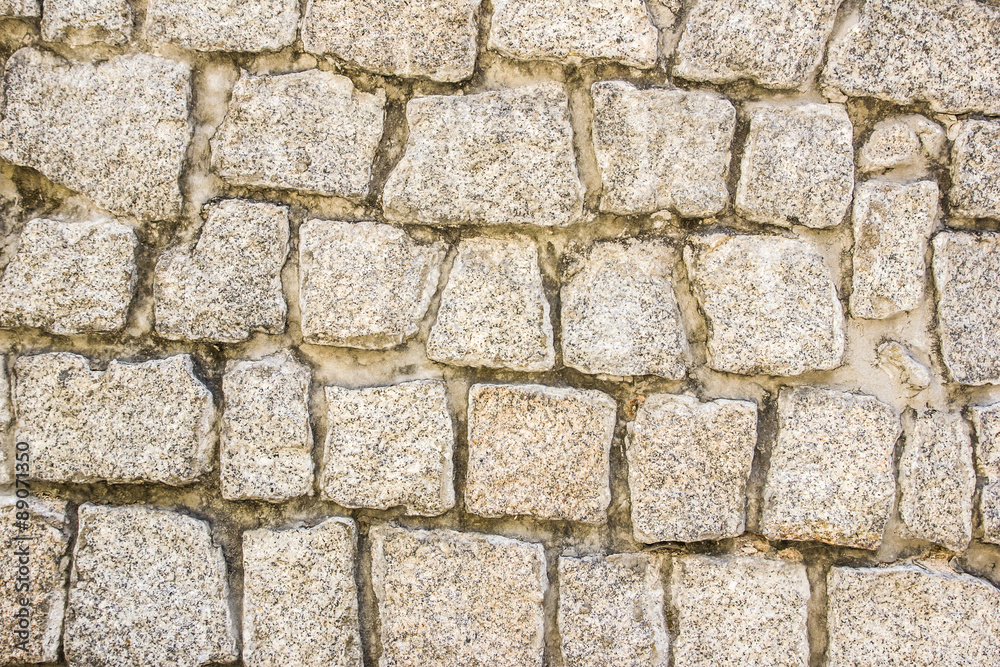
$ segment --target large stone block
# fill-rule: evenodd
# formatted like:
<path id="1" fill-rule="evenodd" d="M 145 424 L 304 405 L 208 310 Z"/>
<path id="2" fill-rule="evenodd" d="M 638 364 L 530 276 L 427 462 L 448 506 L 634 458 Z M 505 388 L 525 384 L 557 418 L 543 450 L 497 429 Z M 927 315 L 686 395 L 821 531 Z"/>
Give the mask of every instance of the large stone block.
<path id="1" fill-rule="evenodd" d="M 952 151 L 950 200 L 955 212 L 964 216 L 1000 218 L 1000 121 L 967 120 L 960 123 Z"/>
<path id="2" fill-rule="evenodd" d="M 970 411 L 976 434 L 975 458 L 977 471 L 984 479 L 980 497 L 980 511 L 982 519 L 983 541 L 1000 545 L 1000 402 L 985 406 L 974 406 Z"/>
<path id="3" fill-rule="evenodd" d="M 251 3 L 231 0 L 148 0 L 145 9 L 145 20 L 143 24 L 143 37 L 153 45 L 172 44 L 203 51 L 276 51 L 291 45 L 296 38 L 299 16 L 299 2 L 295 0 L 255 0 Z"/>
<path id="4" fill-rule="evenodd" d="M 43 39 L 47 41 L 64 42 L 73 48 L 98 43 L 104 43 L 114 46 L 121 46 L 131 41 L 133 29 L 133 16 L 128 0 L 45 0 L 40 28 Z"/>

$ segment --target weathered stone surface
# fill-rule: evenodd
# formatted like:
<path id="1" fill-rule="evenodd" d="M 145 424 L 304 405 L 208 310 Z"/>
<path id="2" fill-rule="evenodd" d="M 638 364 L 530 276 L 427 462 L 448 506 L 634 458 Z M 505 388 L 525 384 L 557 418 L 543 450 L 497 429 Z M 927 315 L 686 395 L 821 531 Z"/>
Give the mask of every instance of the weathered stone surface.
<path id="1" fill-rule="evenodd" d="M 878 172 L 905 166 L 915 167 L 919 166 L 926 167 L 927 161 L 936 162 L 942 158 L 946 137 L 944 130 L 937 124 L 920 115 L 894 116 L 878 123 L 869 136 L 858 153 L 857 167 L 863 172 Z"/>
<path id="2" fill-rule="evenodd" d="M 223 380 L 225 407 L 220 424 L 220 483 L 222 497 L 233 500 L 256 499 L 278 502 L 294 497 L 312 494 L 313 471 L 312 440 L 308 409 L 310 377 L 310 368 L 297 362 L 287 349 L 258 361 L 244 360 L 228 362 Z"/>
<path id="3" fill-rule="evenodd" d="M 770 88 L 799 88 L 809 83 L 822 58 L 826 40 L 832 30 L 840 0 L 780 0 L 773 2 L 749 2 L 745 0 L 697 0 L 690 11 L 678 47 L 673 74 L 685 79 L 724 83 L 746 78 Z"/>
<path id="4" fill-rule="evenodd" d="M 299 295 L 303 338 L 310 343 L 369 349 L 386 349 L 397 345 L 416 334 L 438 285 L 441 263 L 447 249 L 446 243 L 419 243 L 397 227 L 377 223 L 310 220 L 301 225 L 299 232 Z"/>
<path id="5" fill-rule="evenodd" d="M 378 601 L 383 665 L 467 665 L 471 667 L 541 667 L 543 656 L 543 596 L 548 584 L 543 546 L 497 536 L 441 530 L 431 531 L 407 531 L 387 524 L 371 529 L 372 583 Z"/>
<path id="6" fill-rule="evenodd" d="M 719 233 L 693 238 L 684 251 L 684 258 L 695 292 L 709 325 L 708 349 L 710 367 L 720 371 L 744 374 L 797 375 L 810 370 L 828 370 L 841 365 L 845 347 L 842 310 L 830 270 L 817 250 L 809 242 L 772 236 L 728 235 Z"/>
<path id="7" fill-rule="evenodd" d="M 737 213 L 753 221 L 783 226 L 802 225 L 814 228 L 837 226 L 844 218 L 850 205 L 854 182 L 852 125 L 844 107 L 830 104 L 805 104 L 796 106 L 760 106 L 750 110 L 750 129 L 745 146 L 735 204 Z"/>
<path id="8" fill-rule="evenodd" d="M 765 485 L 761 530 L 769 539 L 815 540 L 832 544 L 874 549 L 880 544 L 895 492 L 892 468 L 894 446 L 901 431 L 899 419 L 890 406 L 870 396 L 803 386 L 780 391 L 778 404 L 779 432 L 771 454 L 770 466 Z"/>
<path id="9" fill-rule="evenodd" d="M 803 564 L 754 557 L 723 557 L 689 556 L 675 559 L 671 580 L 672 603 L 677 608 L 679 632 L 674 645 L 674 667 L 690 667 L 708 665 L 752 665 L 772 667 L 806 667 L 809 662 L 809 645 L 807 633 L 807 605 L 811 594 L 805 568 Z"/>
<path id="10" fill-rule="evenodd" d="M 937 184 L 931 180 L 905 184 L 882 181 L 867 181 L 856 185 L 852 215 L 854 235 L 853 260 L 853 289 L 850 299 L 850 308 L 853 315 L 860 318 L 884 318 L 916 308 L 923 299 L 926 267 L 925 260 L 929 236 L 937 219 L 939 196 Z"/>
<path id="11" fill-rule="evenodd" d="M 356 389 L 329 386 L 325 387 L 328 429 L 324 447 L 324 459 L 321 486 L 323 495 L 345 507 L 385 509 L 401 505 L 408 514 L 431 516 L 443 513 L 455 505 L 452 456 L 454 444 L 454 432 L 447 401 L 446 387 L 443 381 L 419 380 L 391 386 Z"/>
<path id="12" fill-rule="evenodd" d="M 287 309 L 281 283 L 281 271 L 288 253 L 289 231 L 288 209 L 282 206 L 239 200 L 225 200 L 206 207 L 205 221 L 196 243 L 185 243 L 165 250 L 157 262 L 154 281 L 155 330 L 165 338 L 227 342 L 237 342 L 247 339 L 253 332 L 280 333 L 284 330 Z"/>
<path id="13" fill-rule="evenodd" d="M 23 17 L 28 18 L 41 16 L 41 0 L 0 0 L 0 16 L 7 17 Z"/>
<path id="14" fill-rule="evenodd" d="M 594 100 L 593 136 L 603 187 L 600 205 L 602 210 L 629 215 L 670 209 L 685 217 L 709 217 L 725 208 L 729 195 L 726 184 L 736 118 L 735 109 L 729 101 L 714 94 L 701 91 L 690 92 L 654 88 L 641 90 L 628 83 L 619 81 L 602 81 L 594 84 L 591 89 Z"/>
<path id="15" fill-rule="evenodd" d="M 476 60 L 478 27 L 476 17 L 481 0 L 459 0 L 455 2 L 409 2 L 405 0 L 372 0 L 361 3 L 351 0 L 313 0 L 307 6 L 302 25 L 302 41 L 306 51 L 318 54 L 332 54 L 378 73 L 404 77 L 427 77 L 436 81 L 457 82 L 471 77 Z"/>
<path id="16" fill-rule="evenodd" d="M 905 347 L 896 341 L 889 341 L 879 346 L 877 353 L 878 366 L 890 376 L 897 376 L 900 382 L 914 391 L 919 391 L 927 388 L 931 384 L 933 377 L 930 370 L 915 359 Z"/>
<path id="17" fill-rule="evenodd" d="M 10 398 L 11 394 L 7 371 L 7 357 L 0 354 L 0 430 L 5 429 L 10 423 L 13 416 L 11 408 L 11 403 Z M 0 457 L 0 465 L 5 460 Z M 6 469 L 5 465 L 1 466 Z"/>
<path id="18" fill-rule="evenodd" d="M 734 537 L 742 534 L 745 527 L 746 490 L 756 443 L 757 412 L 754 403 L 722 399 L 702 403 L 692 396 L 657 394 L 646 398 L 637 411 L 635 420 L 629 424 L 626 444 L 633 534 L 636 540 L 647 543 L 662 541 L 693 541 Z"/>
<path id="19" fill-rule="evenodd" d="M 1000 545 L 1000 402 L 986 406 L 975 406 L 970 411 L 976 433 L 976 444 L 975 455 L 977 471 L 985 479 L 980 498 L 980 508 L 982 519 L 983 541 Z"/>
<path id="20" fill-rule="evenodd" d="M 34 168 L 51 180 L 83 193 L 97 204 L 118 215 L 152 219 L 173 218 L 180 214 L 182 200 L 178 182 L 191 132 L 187 109 L 190 101 L 190 67 L 186 64 L 146 54 L 125 55 L 95 64 L 70 64 L 58 56 L 26 47 L 13 54 L 6 63 L 4 120 L 0 124 L 0 157 L 15 164 Z"/>
<path id="21" fill-rule="evenodd" d="M 564 62 L 576 59 L 591 59 L 614 60 L 633 67 L 650 68 L 656 65 L 658 32 L 652 24 L 642 0 L 625 0 L 609 3 L 598 0 L 495 0 L 488 47 L 509 57 L 525 60 L 544 59 Z"/>
<path id="22" fill-rule="evenodd" d="M 902 532 L 907 537 L 927 540 L 940 544 L 953 551 L 963 552 L 971 540 L 972 526 L 973 496 L 976 484 L 971 440 L 968 426 L 959 413 L 932 412 L 917 416 L 909 431 L 899 464 L 899 484 L 901 492 L 899 510 L 902 521 Z"/>
<path id="23" fill-rule="evenodd" d="M 482 366 L 527 371 L 540 371 L 552 368 L 554 364 L 553 332 L 549 314 L 549 304 L 543 291 L 537 248 L 531 240 L 521 237 L 501 239 L 480 237 L 461 241 L 441 301 L 436 320 L 431 329 L 426 347 L 428 357 L 436 361 L 465 366 Z"/>
<path id="24" fill-rule="evenodd" d="M 358 595 L 355 577 L 357 531 L 353 520 L 336 517 L 327 520 L 314 527 L 285 530 L 254 530 L 243 533 L 244 590 L 243 605 L 243 663 L 248 667 L 282 667 L 286 665 L 300 665 L 304 667 L 361 667 L 362 659 L 358 614 Z"/>
<path id="25" fill-rule="evenodd" d="M 408 140 L 405 153 L 389 176 L 382 193 L 385 216 L 392 221 L 443 225 L 494 224 L 568 225 L 582 217 L 584 189 L 577 174 L 566 92 L 557 84 L 541 84 L 462 96 L 450 95 L 428 96 L 410 100 L 407 105 Z"/>
<path id="26" fill-rule="evenodd" d="M 938 297 L 938 322 L 944 361 L 953 379 L 961 384 L 976 385 L 1000 383 L 1000 347 L 996 343 L 1000 338 L 1000 235 L 945 232 L 937 235 L 933 241 L 933 268 Z"/>
<path id="27" fill-rule="evenodd" d="M 225 561 L 221 549 L 213 543 L 208 523 L 178 513 L 141 506 L 107 507 L 86 503 L 79 507 L 79 535 L 74 552 L 65 631 L 65 653 L 69 665 L 136 665 L 190 667 L 215 662 L 229 662 L 237 659 L 234 622 L 229 608 Z"/>
<path id="28" fill-rule="evenodd" d="M 823 79 L 851 97 L 870 96 L 902 104 L 926 101 L 934 111 L 949 113 L 980 111 L 993 115 L 1000 114 L 1000 41 L 996 37 L 1000 28 L 1000 9 L 988 3 L 971 0 L 873 0 L 864 4 L 860 21 L 829 48 Z"/>
<path id="29" fill-rule="evenodd" d="M 40 28 L 43 39 L 47 41 L 62 41 L 70 46 L 77 47 L 101 42 L 111 45 L 120 46 L 128 43 L 132 36 L 133 16 L 127 0 L 46 0 Z"/>
<path id="30" fill-rule="evenodd" d="M 19 500 L 12 494 L 0 495 L 0 540 L 6 551 L 0 565 L 0 585 L 5 594 L 0 597 L 0 630 L 3 634 L 0 643 L 0 663 L 7 665 L 29 663 L 54 663 L 60 660 L 60 644 L 65 606 L 68 563 L 66 556 L 70 538 L 70 527 L 66 518 L 66 502 L 34 498 L 21 500 L 22 508 L 17 507 Z M 30 590 L 23 592 L 24 574 L 18 570 L 23 567 L 28 571 Z"/>
<path id="31" fill-rule="evenodd" d="M 525 514 L 545 519 L 578 521 L 595 524 L 606 522 L 606 510 L 610 502 L 609 465 L 610 448 L 616 421 L 616 404 L 612 398 L 600 391 L 530 385 L 480 385 L 473 385 L 469 392 L 468 439 L 469 451 L 465 501 L 468 512 L 489 517 Z"/>
<path id="32" fill-rule="evenodd" d="M 256 0 L 252 2 L 242 2 L 231 0 L 148 0 L 142 36 L 152 44 L 174 44 L 202 51 L 276 51 L 292 44 L 295 40 L 299 19 L 299 3 L 295 0 Z"/>
<path id="33" fill-rule="evenodd" d="M 985 581 L 963 574 L 930 571 L 913 565 L 902 565 L 881 569 L 833 567 L 828 577 L 828 648 L 829 664 L 845 667 L 866 667 L 872 665 L 933 665 L 943 667 L 1000 664 L 1000 645 L 994 640 L 1000 631 L 1000 592 Z"/>
<path id="34" fill-rule="evenodd" d="M 660 563 L 656 557 L 646 554 L 626 553 L 603 557 L 559 558 L 558 563 L 560 589 L 558 615 L 562 655 L 566 667 L 581 667 L 585 665 L 615 665 L 623 667 L 650 667 L 667 666 L 669 641 L 665 628 L 664 613 L 664 596 L 660 576 Z"/>
<path id="35" fill-rule="evenodd" d="M 985 217 L 1000 218 L 1000 122 L 994 121 L 968 120 L 960 123 L 957 136 L 952 150 L 952 186 L 949 192 L 951 204 L 957 214 L 973 217 Z"/>
<path id="36" fill-rule="evenodd" d="M 102 480 L 117 483 L 158 482 L 174 485 L 190 483 L 211 469 L 214 440 L 212 433 L 214 410 L 211 392 L 194 376 L 191 357 L 182 355 L 141 363 L 110 362 L 106 371 L 93 371 L 86 358 L 65 352 L 20 357 L 15 364 L 14 404 L 17 417 L 13 431 L 17 440 L 29 443 L 31 450 L 31 476 L 35 479 L 58 482 L 92 482 Z"/>
<path id="37" fill-rule="evenodd" d="M 356 91 L 350 79 L 328 71 L 310 70 L 291 74 L 255 75 L 244 72 L 235 85 L 226 117 L 212 141 L 212 165 L 217 174 L 230 184 L 295 189 L 317 194 L 356 198 L 367 196 L 374 156 L 383 131 L 385 92 L 380 88 L 374 94 Z"/>
<path id="38" fill-rule="evenodd" d="M 20 236 L 16 254 L 6 266 L 0 279 L 0 327 L 26 326 L 40 328 L 59 334 L 119 331 L 125 326 L 127 313 L 136 279 L 135 254 L 138 242 L 131 227 L 112 221 L 69 223 L 41 218 L 28 222 Z"/>
<path id="39" fill-rule="evenodd" d="M 566 365 L 587 373 L 616 376 L 657 375 L 670 379 L 680 379 L 685 375 L 687 360 L 687 342 L 673 288 L 672 271 L 676 258 L 675 252 L 663 243 L 648 241 L 622 244 L 613 242 L 595 244 L 586 251 L 572 255 L 564 271 L 561 293 L 561 315 L 563 360 Z"/>

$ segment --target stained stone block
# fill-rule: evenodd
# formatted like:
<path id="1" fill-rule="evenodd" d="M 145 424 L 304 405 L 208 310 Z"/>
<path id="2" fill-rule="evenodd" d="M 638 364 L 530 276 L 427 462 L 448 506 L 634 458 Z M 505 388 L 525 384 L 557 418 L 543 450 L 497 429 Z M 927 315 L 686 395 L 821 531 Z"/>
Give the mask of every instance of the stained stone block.
<path id="1" fill-rule="evenodd" d="M 397 227 L 375 223 L 310 220 L 301 225 L 299 232 L 299 297 L 303 338 L 310 343 L 367 349 L 385 349 L 393 347 L 416 334 L 438 285 L 441 264 L 447 249 L 445 242 L 419 243 Z"/>
<path id="2" fill-rule="evenodd" d="M 493 517 L 525 514 L 544 519 L 577 521 L 595 524 L 604 523 L 610 499 L 609 476 L 609 454 L 616 421 L 616 404 L 612 398 L 600 391 L 530 385 L 494 385 L 478 384 L 469 390 L 468 443 L 469 452 L 465 501 L 467 510 L 480 516 Z"/>
<path id="3" fill-rule="evenodd" d="M 898 417 L 890 406 L 871 396 L 804 386 L 780 391 L 778 404 L 779 430 L 772 452 L 764 491 L 761 530 L 766 537 L 775 540 L 814 540 L 831 544 L 870 549 L 877 549 L 890 512 L 895 490 L 892 468 L 893 451 L 901 429 Z"/>
<path id="4" fill-rule="evenodd" d="M 900 167 L 926 167 L 927 161 L 936 162 L 942 158 L 946 137 L 943 129 L 937 124 L 920 115 L 896 116 L 882 121 L 877 124 L 859 151 L 857 165 L 862 172 L 877 172 Z"/>
<path id="5" fill-rule="evenodd" d="M 45 0 L 44 12 L 40 26 L 42 38 L 47 41 L 61 41 L 73 47 L 83 46 L 98 43 L 104 43 L 114 46 L 121 46 L 131 41 L 133 28 L 133 16 L 127 0 Z"/>
<path id="6" fill-rule="evenodd" d="M 982 519 L 983 541 L 1000 545 L 1000 402 L 985 406 L 976 406 L 970 409 L 970 413 L 976 432 L 976 443 L 975 456 L 977 471 L 985 479 L 980 498 L 980 508 Z"/>
<path id="7" fill-rule="evenodd" d="M 633 533 L 636 540 L 647 543 L 663 541 L 693 541 L 736 537 L 744 532 L 746 516 L 746 490 L 756 443 L 757 412 L 754 403 L 722 399 L 702 403 L 692 396 L 657 394 L 646 398 L 637 411 L 635 420 L 629 424 L 626 451 L 628 466 Z"/>
<path id="8" fill-rule="evenodd" d="M 0 16 L 5 17 L 29 18 L 41 16 L 41 0 L 0 0 Z"/>
<path id="9" fill-rule="evenodd" d="M 295 41 L 299 18 L 299 3 L 295 0 L 255 0 L 251 2 L 235 2 L 231 0 L 148 0 L 143 27 L 143 37 L 153 45 L 174 44 L 202 51 L 276 51 L 291 45 Z"/>
<path id="10" fill-rule="evenodd" d="M 594 112 L 593 131 L 595 148 L 603 184 L 601 210 L 627 215 L 670 209 L 685 217 L 709 217 L 725 208 L 729 195 L 726 183 L 736 119 L 735 109 L 728 100 L 704 91 L 689 92 L 654 88 L 641 90 L 622 81 L 603 81 L 593 84 Z"/>
<path id="11" fill-rule="evenodd" d="M 952 186 L 949 192 L 951 204 L 957 214 L 973 217 L 983 217 L 1000 218 L 1000 121 L 967 120 L 960 123 L 952 151 Z"/>

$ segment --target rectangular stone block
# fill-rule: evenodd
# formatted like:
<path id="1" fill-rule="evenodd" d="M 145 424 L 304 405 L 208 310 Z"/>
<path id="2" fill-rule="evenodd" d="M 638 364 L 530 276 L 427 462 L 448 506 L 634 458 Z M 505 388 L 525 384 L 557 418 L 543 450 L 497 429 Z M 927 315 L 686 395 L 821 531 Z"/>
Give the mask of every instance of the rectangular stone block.
<path id="1" fill-rule="evenodd" d="M 133 15 L 127 0 L 46 0 L 40 27 L 43 39 L 47 41 L 63 42 L 72 47 L 103 43 L 113 46 L 120 46 L 131 42 L 133 30 Z"/>
<path id="2" fill-rule="evenodd" d="M 251 3 L 231 0 L 148 0 L 143 27 L 143 38 L 154 45 L 173 44 L 202 51 L 277 51 L 291 45 L 296 38 L 299 16 L 299 3 L 295 0 L 255 0 Z"/>
<path id="3" fill-rule="evenodd" d="M 1000 218 L 1000 121 L 966 120 L 958 124 L 956 137 L 952 149 L 951 175 L 952 183 L 949 195 L 954 212 L 960 215 L 975 217 Z"/>
<path id="4" fill-rule="evenodd" d="M 985 478 L 980 497 L 980 511 L 982 519 L 983 541 L 1000 545 L 1000 402 L 986 406 L 974 406 L 969 410 L 976 434 L 975 456 L 976 468 L 979 475 Z"/>

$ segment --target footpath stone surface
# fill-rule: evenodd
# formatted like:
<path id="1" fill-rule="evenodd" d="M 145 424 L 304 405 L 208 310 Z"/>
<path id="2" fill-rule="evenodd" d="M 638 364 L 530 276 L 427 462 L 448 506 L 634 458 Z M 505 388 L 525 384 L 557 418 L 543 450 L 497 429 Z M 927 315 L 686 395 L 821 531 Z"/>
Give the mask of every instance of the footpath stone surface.
<path id="1" fill-rule="evenodd" d="M 857 165 L 861 172 L 879 172 L 900 167 L 910 167 L 925 166 L 927 162 L 936 163 L 942 159 L 946 140 L 945 132 L 939 125 L 920 115 L 911 115 L 891 117 L 877 124 L 859 151 Z"/>
<path id="2" fill-rule="evenodd" d="M 44 13 L 40 25 L 41 35 L 45 41 L 63 42 L 72 47 L 84 46 L 99 43 L 117 46 L 125 45 L 131 41 L 133 28 L 133 15 L 127 0 L 45 0 Z"/>
<path id="3" fill-rule="evenodd" d="M 961 215 L 972 217 L 1000 218 L 1000 121 L 967 120 L 958 124 L 958 133 L 953 146 L 952 155 L 950 200 L 955 212 Z"/>
<path id="4" fill-rule="evenodd" d="M 295 0 L 256 0 L 252 2 L 242 2 L 231 0 L 149 0 L 146 6 L 143 37 L 153 45 L 172 44 L 202 51 L 276 51 L 292 44 L 295 40 L 299 19 L 299 3 Z"/>
<path id="5" fill-rule="evenodd" d="M 973 407 L 970 411 L 976 434 L 976 448 L 975 453 L 977 473 L 984 478 L 979 504 L 982 519 L 983 541 L 1000 545 L 1000 402 L 990 405 Z"/>

